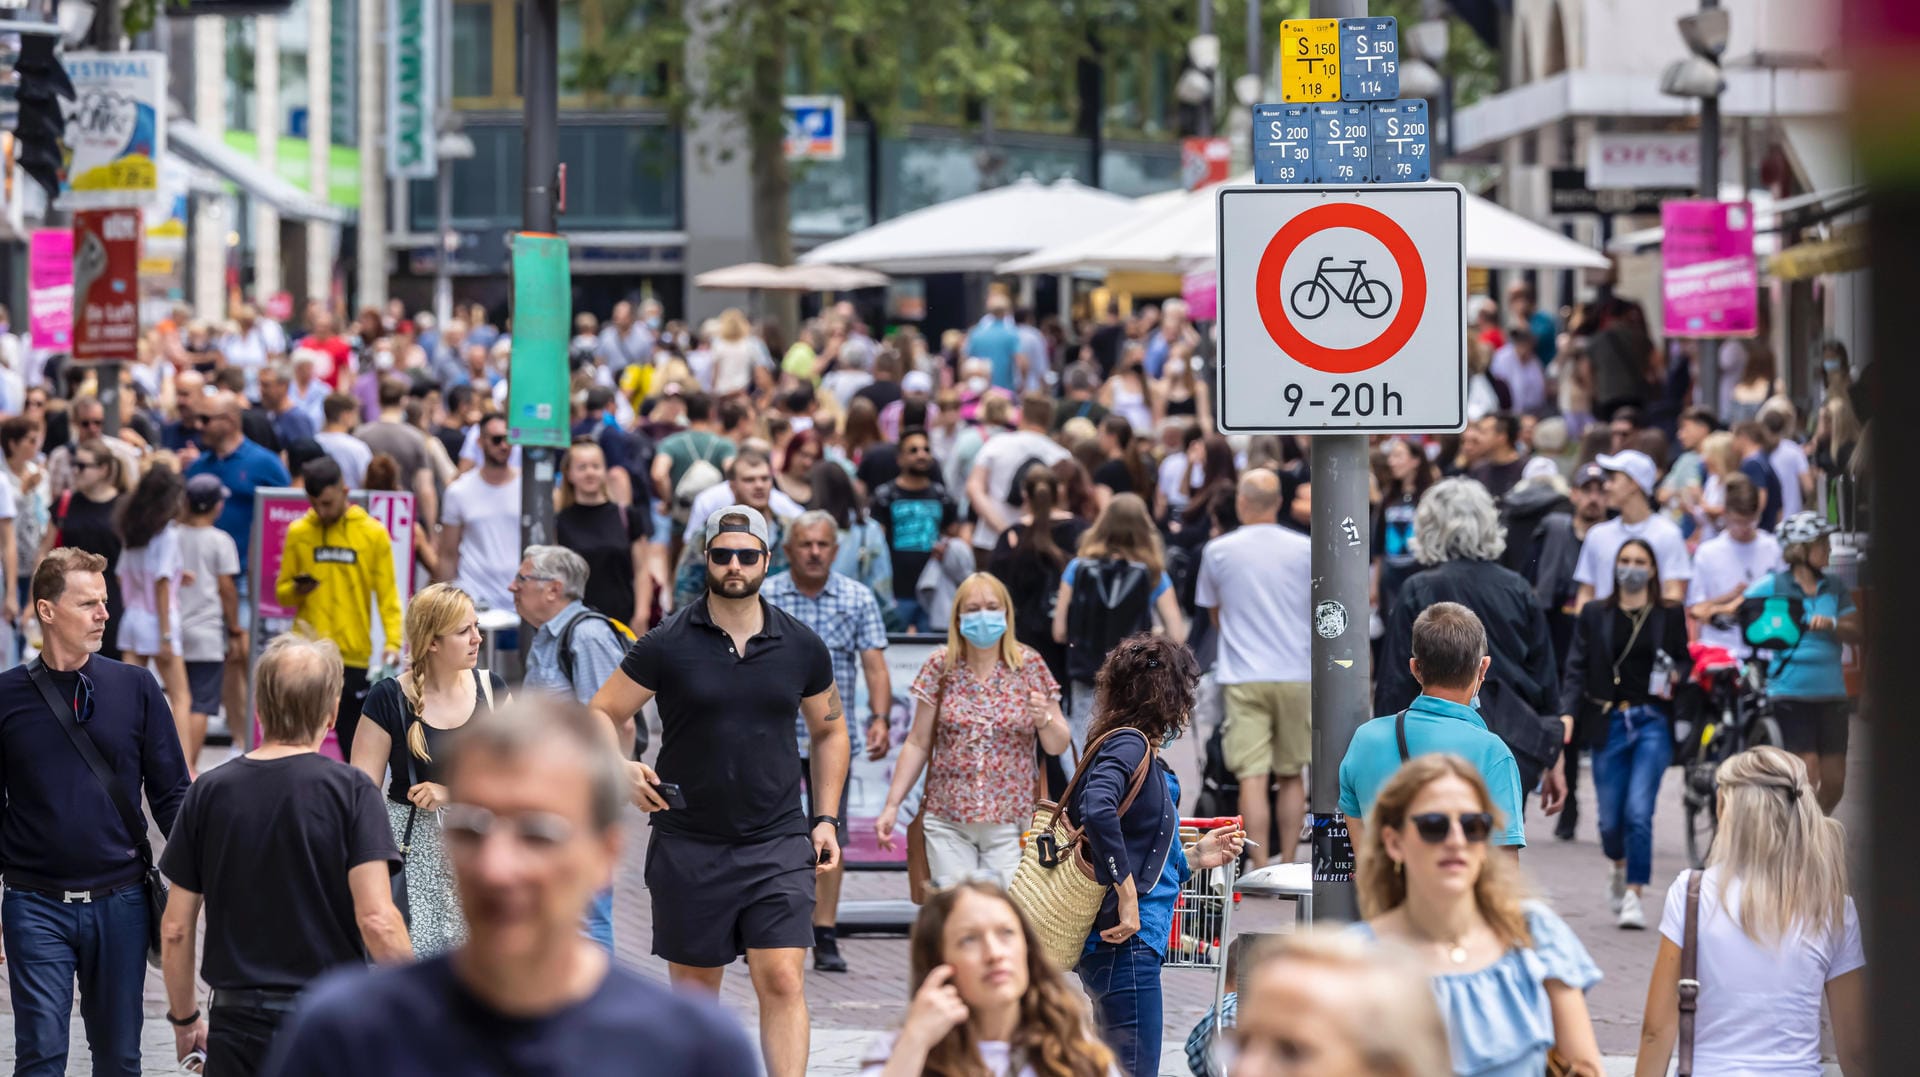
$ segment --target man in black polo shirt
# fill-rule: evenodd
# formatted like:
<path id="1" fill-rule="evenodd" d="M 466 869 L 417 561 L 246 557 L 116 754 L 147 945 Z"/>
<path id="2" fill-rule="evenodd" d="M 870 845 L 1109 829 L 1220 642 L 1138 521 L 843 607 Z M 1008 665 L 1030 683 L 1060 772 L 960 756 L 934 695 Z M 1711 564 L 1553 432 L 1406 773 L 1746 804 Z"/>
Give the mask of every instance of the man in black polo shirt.
<path id="1" fill-rule="evenodd" d="M 645 875 L 654 908 L 654 954 L 668 960 L 672 981 L 718 992 L 725 967 L 745 952 L 759 1003 L 762 1052 L 769 1077 L 801 1077 L 808 1059 L 808 1020 L 803 988 L 803 957 L 813 942 L 814 875 L 838 862 L 837 818 L 823 814 L 806 821 L 802 813 L 798 748 L 791 723 L 797 709 L 808 723 L 813 804 L 837 805 L 849 766 L 849 742 L 828 648 L 805 624 L 759 598 L 772 546 L 765 516 L 747 505 L 734 505 L 711 514 L 705 527 L 707 592 L 633 644 L 624 662 L 595 696 L 591 707 L 612 729 L 657 697 L 663 727 L 657 772 L 643 763 L 630 764 L 633 802 L 654 816 Z"/>
<path id="2" fill-rule="evenodd" d="M 30 598 L 44 638 L 41 659 L 0 673 L 0 870 L 6 882 L 0 913 L 15 1030 L 15 1073 L 43 1077 L 65 1074 L 76 977 L 95 1073 L 138 1074 L 150 912 L 144 881 L 148 826 L 143 818 L 134 829 L 76 744 L 75 735 L 86 737 L 131 815 L 137 816 L 143 787 L 154 822 L 169 834 L 190 781 L 169 705 L 150 672 L 97 654 L 107 620 L 105 558 L 68 546 L 49 552 L 33 573 Z M 49 688 L 60 706 L 51 706 L 41 687 Z"/>
<path id="3" fill-rule="evenodd" d="M 307 983 L 336 966 L 412 960 L 406 925 L 392 899 L 390 877 L 400 859 L 378 788 L 359 770 L 318 754 L 318 747 L 334 724 L 345 674 L 334 642 L 284 635 L 271 642 L 255 668 L 256 710 L 265 740 L 259 748 L 206 773 L 190 788 L 163 856 L 162 869 L 173 884 L 162 924 L 163 970 L 178 1056 L 204 1047 L 209 1077 L 257 1073 L 277 1030 Z M 207 944 L 202 975 L 212 989 L 210 1029 L 195 1003 L 195 931 L 203 904 L 207 913 Z"/>

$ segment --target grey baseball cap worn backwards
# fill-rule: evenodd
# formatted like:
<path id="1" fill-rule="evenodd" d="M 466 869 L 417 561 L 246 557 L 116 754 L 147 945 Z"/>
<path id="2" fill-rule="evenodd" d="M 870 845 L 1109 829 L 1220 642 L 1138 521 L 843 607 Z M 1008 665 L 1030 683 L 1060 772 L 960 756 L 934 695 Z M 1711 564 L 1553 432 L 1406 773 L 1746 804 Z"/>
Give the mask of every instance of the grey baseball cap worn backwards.
<path id="1" fill-rule="evenodd" d="M 761 511 L 743 504 L 736 504 L 716 511 L 708 517 L 704 530 L 704 543 L 710 545 L 719 535 L 729 532 L 750 534 L 759 541 L 763 549 L 771 549 L 771 536 L 765 519 Z"/>

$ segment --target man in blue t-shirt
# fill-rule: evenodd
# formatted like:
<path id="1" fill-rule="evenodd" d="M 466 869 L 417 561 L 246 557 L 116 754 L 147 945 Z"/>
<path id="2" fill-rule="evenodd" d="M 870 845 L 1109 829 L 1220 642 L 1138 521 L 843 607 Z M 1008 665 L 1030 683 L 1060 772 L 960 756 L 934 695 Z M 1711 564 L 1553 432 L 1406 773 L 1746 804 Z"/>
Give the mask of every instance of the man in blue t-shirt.
<path id="1" fill-rule="evenodd" d="M 182 422 L 197 435 L 201 451 L 188 467 L 185 476 L 214 475 L 230 493 L 215 525 L 234 539 L 243 566 L 248 564 L 255 491 L 259 488 L 284 487 L 290 485 L 290 475 L 279 456 L 245 437 L 241 431 L 242 402 L 238 396 L 228 391 L 189 400 Z"/>
<path id="2" fill-rule="evenodd" d="M 1364 820 L 1380 790 L 1411 756 L 1443 752 L 1461 757 L 1474 765 L 1487 785 L 1504 829 L 1492 836 L 1493 844 L 1517 849 L 1525 846 L 1521 813 L 1526 790 L 1521 787 L 1518 766 L 1508 746 L 1488 728 L 1473 704 L 1490 664 L 1484 627 L 1473 612 L 1459 603 L 1443 602 L 1426 607 L 1413 625 L 1410 669 L 1423 691 L 1404 712 L 1404 751 L 1402 745 L 1402 715 L 1385 715 L 1363 725 L 1355 733 L 1339 768 L 1340 788 L 1339 809 L 1345 816 L 1353 847 L 1361 847 Z"/>
<path id="3" fill-rule="evenodd" d="M 611 880 L 622 846 L 620 819 L 629 788 L 623 763 L 589 711 L 569 700 L 543 699 L 539 706 L 512 706 L 473 718 L 440 764 L 447 800 L 439 815 L 469 933 L 461 949 L 409 966 L 335 973 L 314 985 L 278 1036 L 262 1073 L 271 1077 L 333 1077 L 344 1074 L 459 1074 L 564 1073 L 580 1077 L 608 1077 L 637 1073 L 674 1077 L 757 1073 L 757 1055 L 737 1023 L 704 997 L 672 991 L 613 962 L 606 951 L 579 931 L 588 903 Z"/>
<path id="4" fill-rule="evenodd" d="M 969 333 L 966 340 L 966 358 L 984 358 L 992 363 L 992 384 L 996 387 L 1018 393 L 1024 380 L 1016 362 L 1022 340 L 1012 319 L 1012 306 L 1005 294 L 996 294 L 988 298 L 986 315 Z"/>
<path id="5" fill-rule="evenodd" d="M 1765 531 L 1773 531 L 1780 521 L 1783 503 L 1782 484 L 1768 457 L 1772 443 L 1763 425 L 1757 421 L 1749 420 L 1735 424 L 1731 430 L 1736 450 L 1741 456 L 1740 469 L 1764 495 L 1759 522 L 1760 528 Z"/>

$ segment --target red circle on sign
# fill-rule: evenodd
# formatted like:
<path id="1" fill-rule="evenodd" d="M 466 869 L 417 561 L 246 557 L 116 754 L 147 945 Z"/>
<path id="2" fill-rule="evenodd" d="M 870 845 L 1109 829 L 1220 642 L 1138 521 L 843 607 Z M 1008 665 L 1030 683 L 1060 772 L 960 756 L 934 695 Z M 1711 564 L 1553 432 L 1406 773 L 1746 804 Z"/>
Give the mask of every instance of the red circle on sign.
<path id="1" fill-rule="evenodd" d="M 1256 277 L 1257 302 L 1263 324 L 1272 340 L 1291 358 L 1325 374 L 1353 374 L 1373 368 L 1391 358 L 1410 340 L 1424 312 L 1427 284 L 1423 264 L 1411 239 L 1395 221 L 1377 210 L 1356 203 L 1337 203 L 1315 207 L 1296 216 L 1276 233 L 1261 256 Z M 1298 331 L 1288 317 L 1282 278 L 1288 258 L 1307 237 L 1337 226 L 1351 228 L 1367 233 L 1383 244 L 1394 258 L 1402 279 L 1401 307 L 1389 325 L 1370 342 L 1350 348 L 1333 348 L 1314 343 Z"/>

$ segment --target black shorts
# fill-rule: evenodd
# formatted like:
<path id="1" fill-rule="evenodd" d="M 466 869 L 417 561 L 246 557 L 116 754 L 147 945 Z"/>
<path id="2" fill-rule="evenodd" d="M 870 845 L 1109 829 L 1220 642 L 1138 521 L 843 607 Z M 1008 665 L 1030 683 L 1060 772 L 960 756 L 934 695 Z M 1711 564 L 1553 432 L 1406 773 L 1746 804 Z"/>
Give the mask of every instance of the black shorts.
<path id="1" fill-rule="evenodd" d="M 823 813 L 814 802 L 811 786 L 810 760 L 802 756 L 800 763 L 802 788 L 806 811 L 809 821 L 809 836 L 812 828 L 811 818 Z M 851 780 L 844 780 L 837 810 L 834 814 L 840 821 L 837 831 L 837 840 L 844 850 L 847 840 L 847 818 Z"/>
<path id="2" fill-rule="evenodd" d="M 750 949 L 803 948 L 812 947 L 815 900 L 814 853 L 810 839 L 800 834 L 741 844 L 714 843 L 668 834 L 655 827 L 645 856 L 644 877 L 653 906 L 653 954 L 675 964 L 711 968 L 725 966 Z"/>
<path id="3" fill-rule="evenodd" d="M 189 661 L 185 664 L 190 693 L 190 708 L 193 713 L 208 715 L 216 714 L 220 709 L 226 662 L 222 661 Z"/>
<path id="4" fill-rule="evenodd" d="M 1785 750 L 1802 755 L 1845 756 L 1849 742 L 1850 703 L 1846 700 L 1803 700 L 1774 698 L 1772 702 L 1774 716 L 1780 729 Z"/>

